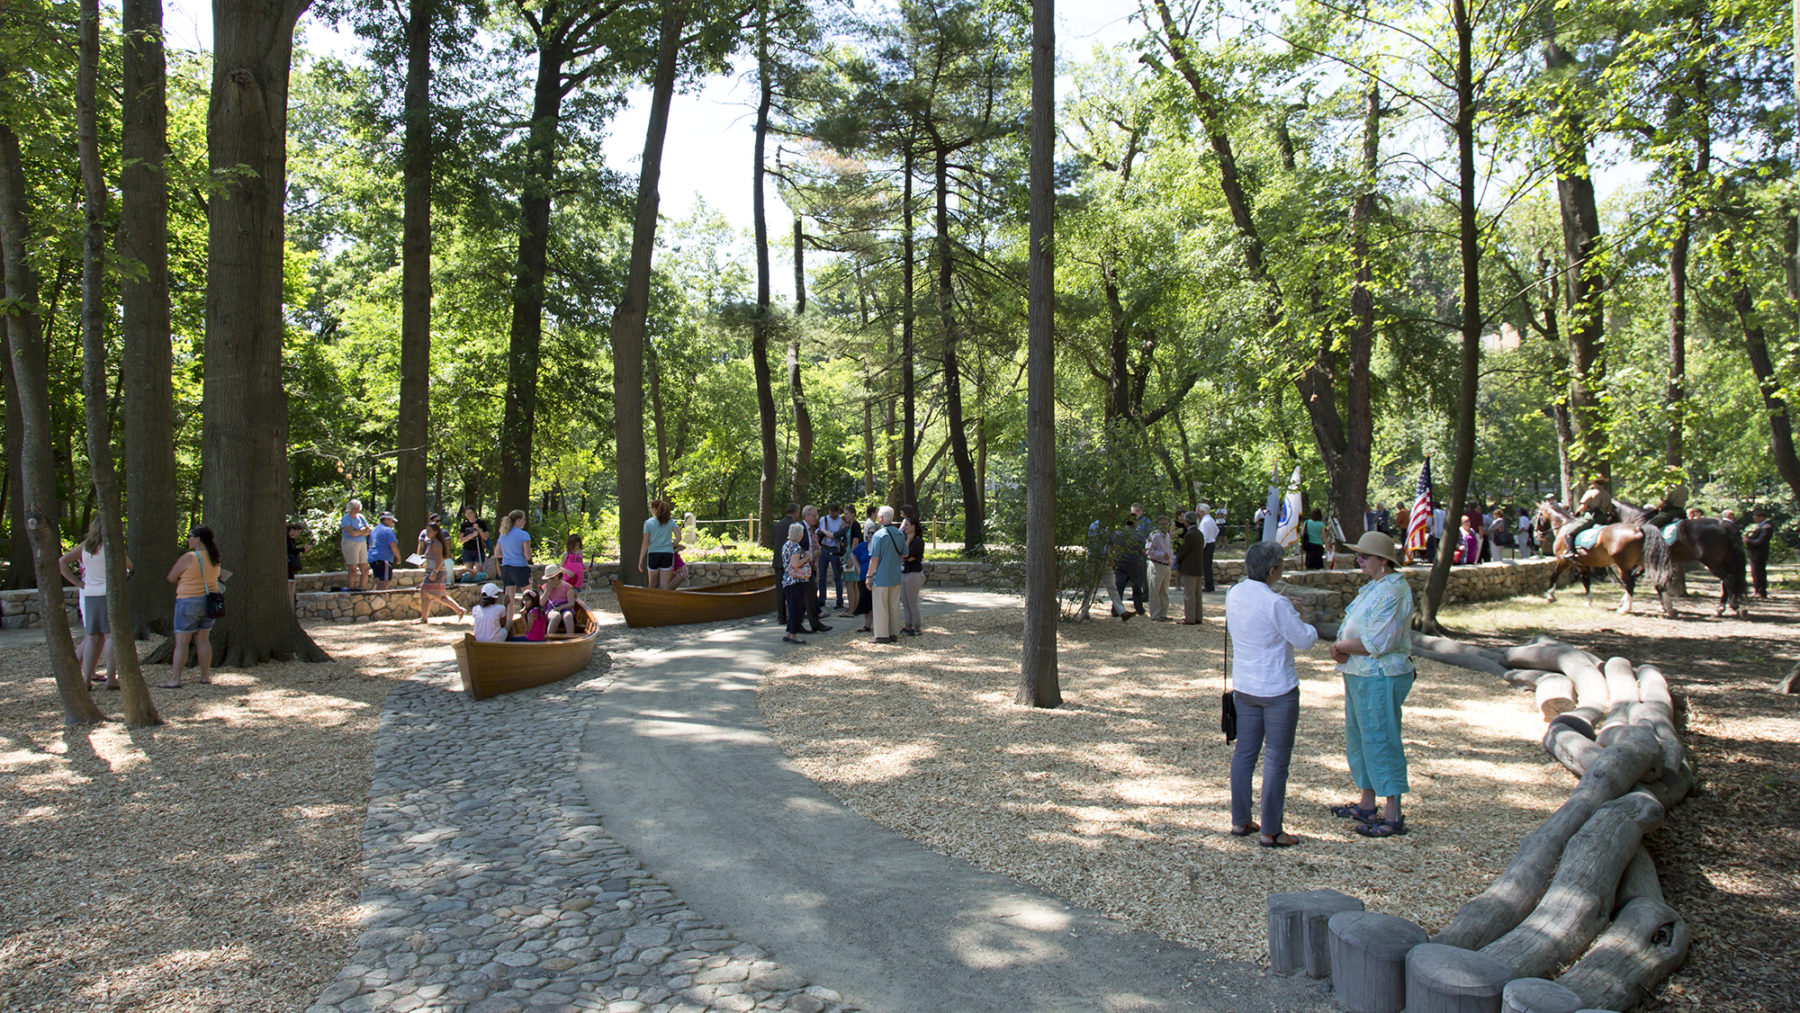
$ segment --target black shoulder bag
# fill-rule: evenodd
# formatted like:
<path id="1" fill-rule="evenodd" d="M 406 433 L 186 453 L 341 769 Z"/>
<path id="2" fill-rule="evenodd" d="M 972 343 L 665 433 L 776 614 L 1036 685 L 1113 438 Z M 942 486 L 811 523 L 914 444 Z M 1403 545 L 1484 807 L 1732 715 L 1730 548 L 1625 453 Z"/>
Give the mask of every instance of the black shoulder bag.
<path id="1" fill-rule="evenodd" d="M 200 570 L 206 592 L 204 598 L 204 613 L 207 618 L 215 619 L 223 617 L 226 613 L 225 600 L 222 585 L 215 591 L 212 584 L 206 580 L 204 561 L 198 551 L 195 551 L 196 565 Z"/>

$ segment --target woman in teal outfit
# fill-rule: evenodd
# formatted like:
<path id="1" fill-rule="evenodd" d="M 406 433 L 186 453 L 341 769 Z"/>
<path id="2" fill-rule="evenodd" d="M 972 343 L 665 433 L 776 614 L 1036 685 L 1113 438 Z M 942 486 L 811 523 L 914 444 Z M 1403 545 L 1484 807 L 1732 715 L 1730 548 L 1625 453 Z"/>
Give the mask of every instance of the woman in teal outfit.
<path id="1" fill-rule="evenodd" d="M 1392 537 L 1378 532 L 1366 532 L 1355 546 L 1357 565 L 1368 580 L 1347 609 L 1331 654 L 1343 674 L 1345 689 L 1346 755 L 1352 777 L 1362 796 L 1357 803 L 1332 808 L 1334 815 L 1355 820 L 1357 832 L 1367 837 L 1383 838 L 1407 833 L 1401 809 L 1401 796 L 1408 791 L 1407 768 L 1401 733 L 1402 705 L 1414 683 L 1410 627 L 1414 607 L 1411 589 L 1398 570 L 1398 553 Z M 1386 797 L 1385 811 L 1376 809 L 1377 796 Z"/>

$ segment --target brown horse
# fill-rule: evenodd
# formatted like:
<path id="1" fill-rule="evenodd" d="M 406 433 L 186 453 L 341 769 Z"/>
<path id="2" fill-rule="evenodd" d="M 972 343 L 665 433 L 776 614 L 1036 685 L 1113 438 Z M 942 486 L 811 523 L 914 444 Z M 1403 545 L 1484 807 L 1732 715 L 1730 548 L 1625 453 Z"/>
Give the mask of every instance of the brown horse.
<path id="1" fill-rule="evenodd" d="M 1733 523 L 1719 518 L 1702 517 L 1680 521 L 1675 530 L 1675 538 L 1668 542 L 1671 560 L 1679 569 L 1691 563 L 1699 563 L 1720 580 L 1723 589 L 1713 615 L 1721 617 L 1726 608 L 1731 608 L 1738 619 L 1746 616 L 1743 601 L 1747 594 L 1746 570 L 1747 558 L 1742 535 Z M 1663 590 L 1665 611 L 1673 615 L 1672 588 Z"/>
<path id="2" fill-rule="evenodd" d="M 1673 614 L 1666 593 L 1672 574 L 1668 545 L 1654 526 L 1620 522 L 1603 526 L 1594 544 L 1588 549 L 1571 550 L 1560 531 L 1577 517 L 1561 504 L 1546 499 L 1532 517 L 1540 546 L 1552 546 L 1558 562 L 1550 578 L 1545 600 L 1554 601 L 1556 582 L 1565 570 L 1574 568 L 1582 581 L 1587 600 L 1591 606 L 1591 570 L 1611 567 L 1625 593 L 1618 613 L 1629 614 L 1636 583 L 1640 574 L 1648 571 L 1655 589 L 1662 595 L 1665 614 Z"/>

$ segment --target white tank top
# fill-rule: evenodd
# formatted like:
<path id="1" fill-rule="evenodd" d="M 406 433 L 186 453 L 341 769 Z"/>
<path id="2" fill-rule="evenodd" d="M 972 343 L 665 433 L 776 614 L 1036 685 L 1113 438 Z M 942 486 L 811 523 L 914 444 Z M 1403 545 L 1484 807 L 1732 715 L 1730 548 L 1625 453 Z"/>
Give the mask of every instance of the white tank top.
<path id="1" fill-rule="evenodd" d="M 91 554 L 87 552 L 84 544 L 81 554 L 81 561 L 83 584 L 82 596 L 104 596 L 106 592 L 105 549 L 103 544 L 99 552 Z"/>

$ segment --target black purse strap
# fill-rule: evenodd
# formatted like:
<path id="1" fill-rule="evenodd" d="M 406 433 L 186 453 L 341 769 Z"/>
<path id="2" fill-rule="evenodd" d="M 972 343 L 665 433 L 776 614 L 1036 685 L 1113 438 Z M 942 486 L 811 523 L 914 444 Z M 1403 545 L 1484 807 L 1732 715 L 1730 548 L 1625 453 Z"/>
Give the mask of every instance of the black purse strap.
<path id="1" fill-rule="evenodd" d="M 1232 691 L 1230 670 L 1232 655 L 1232 642 L 1229 632 L 1228 620 L 1226 620 L 1224 626 L 1225 639 L 1222 668 L 1222 683 L 1225 691 Z"/>

